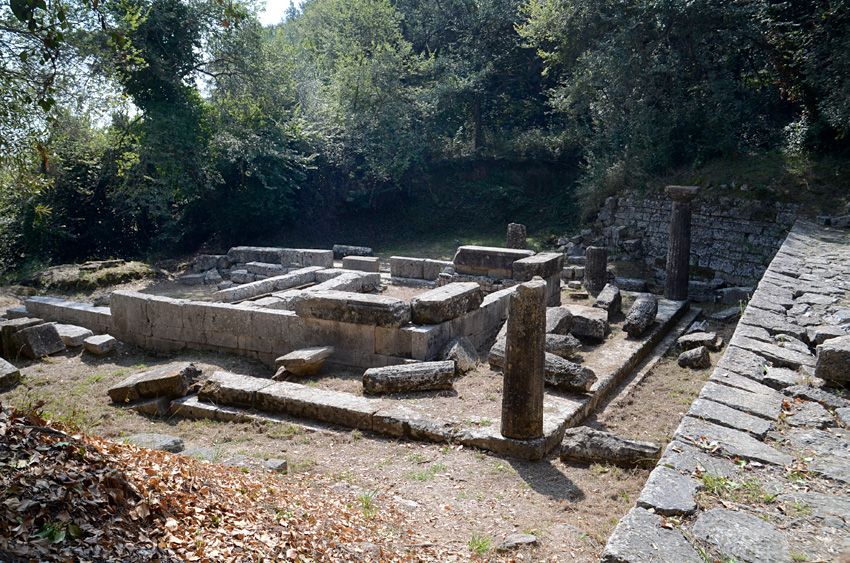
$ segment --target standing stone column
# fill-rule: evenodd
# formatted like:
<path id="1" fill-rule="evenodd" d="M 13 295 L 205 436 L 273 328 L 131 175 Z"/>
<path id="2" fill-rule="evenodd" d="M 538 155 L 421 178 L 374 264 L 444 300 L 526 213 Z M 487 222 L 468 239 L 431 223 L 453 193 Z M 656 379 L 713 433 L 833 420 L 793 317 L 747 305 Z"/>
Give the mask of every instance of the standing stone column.
<path id="1" fill-rule="evenodd" d="M 507 248 L 516 249 L 521 249 L 523 250 L 527 248 L 527 230 L 525 225 L 513 223 L 509 223 L 507 229 Z"/>
<path id="2" fill-rule="evenodd" d="M 700 188 L 695 186 L 667 186 L 665 190 L 668 197 L 673 200 L 669 236 L 666 269 L 665 298 L 678 301 L 688 299 L 688 288 L 690 257 L 691 231 L 691 202 L 698 194 Z"/>
<path id="3" fill-rule="evenodd" d="M 607 248 L 603 247 L 588 246 L 586 250 L 586 259 L 584 284 L 587 291 L 594 295 L 598 294 L 604 287 L 607 282 Z"/>
<path id="4" fill-rule="evenodd" d="M 501 426 L 501 434 L 507 438 L 526 440 L 540 438 L 543 434 L 543 415 L 546 312 L 545 301 L 546 283 L 541 277 L 534 277 L 531 281 L 520 285 L 510 299 L 510 311 L 506 339 Z"/>

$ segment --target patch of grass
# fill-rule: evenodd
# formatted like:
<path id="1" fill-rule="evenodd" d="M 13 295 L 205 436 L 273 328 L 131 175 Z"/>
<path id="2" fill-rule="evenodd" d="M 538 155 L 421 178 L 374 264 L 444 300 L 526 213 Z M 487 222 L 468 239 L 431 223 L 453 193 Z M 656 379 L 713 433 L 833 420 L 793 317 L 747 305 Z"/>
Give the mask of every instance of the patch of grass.
<path id="1" fill-rule="evenodd" d="M 363 490 L 358 496 L 358 500 L 360 501 L 362 510 L 364 514 L 367 518 L 372 518 L 377 512 L 377 507 L 374 502 L 380 492 L 377 488 L 372 490 Z"/>
<path id="2" fill-rule="evenodd" d="M 799 552 L 791 551 L 790 555 L 793 561 L 798 562 L 803 562 L 808 561 L 808 557 L 804 554 Z"/>
<path id="3" fill-rule="evenodd" d="M 424 471 L 422 472 L 416 472 L 408 474 L 407 477 L 412 480 L 421 481 L 428 481 L 434 478 L 436 474 L 446 469 L 446 464 L 434 464 Z"/>
<path id="4" fill-rule="evenodd" d="M 467 545 L 470 551 L 478 554 L 482 554 L 490 549 L 492 542 L 492 538 L 476 531 L 473 531 L 467 543 Z"/>
<path id="5" fill-rule="evenodd" d="M 422 454 L 418 452 L 413 452 L 403 458 L 406 459 L 404 460 L 419 464 L 426 463 L 427 461 L 426 457 Z"/>
<path id="6" fill-rule="evenodd" d="M 496 463 L 491 467 L 490 472 L 494 474 L 504 473 L 511 474 L 517 474 L 516 470 L 511 467 L 506 463 Z"/>

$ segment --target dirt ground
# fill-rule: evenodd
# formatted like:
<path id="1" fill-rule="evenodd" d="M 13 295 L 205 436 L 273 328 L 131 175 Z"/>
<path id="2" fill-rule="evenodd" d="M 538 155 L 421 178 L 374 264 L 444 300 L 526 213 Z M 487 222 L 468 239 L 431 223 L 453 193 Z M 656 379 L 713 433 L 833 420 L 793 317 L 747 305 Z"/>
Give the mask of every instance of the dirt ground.
<path id="1" fill-rule="evenodd" d="M 23 382 L 0 396 L 0 403 L 17 407 L 44 402 L 42 409 L 54 418 L 69 421 L 88 433 L 116 440 L 140 432 L 157 432 L 181 436 L 187 447 L 202 446 L 250 456 L 286 458 L 289 463 L 290 479 L 306 473 L 331 477 L 341 495 L 372 499 L 377 508 L 394 506 L 407 516 L 387 534 L 402 533 L 421 545 L 432 544 L 456 550 L 456 559 L 471 557 L 481 561 L 596 561 L 618 520 L 633 506 L 650 471 L 596 464 L 564 463 L 554 453 L 539 462 L 526 462 L 452 444 L 416 443 L 294 419 L 288 424 L 259 423 L 223 423 L 174 417 L 166 419 L 150 418 L 110 405 L 106 390 L 133 373 L 172 361 L 192 361 L 207 374 L 219 369 L 266 378 L 272 375 L 270 368 L 250 359 L 216 353 L 191 351 L 168 355 L 156 355 L 122 343 L 116 352 L 103 358 L 74 350 L 22 365 Z M 684 370 L 672 356 L 663 358 L 628 398 L 620 398 L 604 405 L 585 424 L 665 445 L 713 369 Z M 458 418 L 483 425 L 489 417 L 498 416 L 501 378 L 484 364 L 461 380 L 445 400 L 457 403 Z M 186 287 L 167 280 L 126 284 L 122 287 L 178 297 L 204 298 L 211 291 L 204 286 Z M 507 534 L 529 532 L 538 537 L 538 544 L 505 554 L 495 550 Z M 316 379 L 316 384 L 346 387 L 354 384 L 357 374 L 325 375 Z M 4 290 L 0 295 L 0 310 L 21 304 L 21 296 Z M 484 390 L 474 403 L 465 401 L 465 384 Z M 63 296 L 90 301 L 109 291 L 99 290 L 93 294 Z M 735 325 L 713 326 L 727 339 Z M 712 353 L 713 366 L 722 354 Z"/>

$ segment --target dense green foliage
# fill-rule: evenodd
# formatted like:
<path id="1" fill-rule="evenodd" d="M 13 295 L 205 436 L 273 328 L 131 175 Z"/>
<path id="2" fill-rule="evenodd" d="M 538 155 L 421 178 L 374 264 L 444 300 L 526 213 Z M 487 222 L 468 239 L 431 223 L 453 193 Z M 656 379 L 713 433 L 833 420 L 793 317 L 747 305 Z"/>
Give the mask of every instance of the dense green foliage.
<path id="1" fill-rule="evenodd" d="M 6 267 L 30 258 L 65 260 L 193 249 L 205 241 L 227 244 L 292 239 L 310 232 L 321 241 L 346 228 L 376 237 L 363 223 L 389 215 L 410 234 L 519 220 L 541 226 L 543 219 L 566 225 L 574 218 L 575 184 L 590 198 L 668 172 L 742 154 L 789 152 L 847 158 L 850 141 L 850 19 L 846 0 L 731 0 L 615 0 L 307 0 L 277 26 L 261 27 L 251 5 L 209 0 L 11 0 L 0 8 L 0 259 Z"/>

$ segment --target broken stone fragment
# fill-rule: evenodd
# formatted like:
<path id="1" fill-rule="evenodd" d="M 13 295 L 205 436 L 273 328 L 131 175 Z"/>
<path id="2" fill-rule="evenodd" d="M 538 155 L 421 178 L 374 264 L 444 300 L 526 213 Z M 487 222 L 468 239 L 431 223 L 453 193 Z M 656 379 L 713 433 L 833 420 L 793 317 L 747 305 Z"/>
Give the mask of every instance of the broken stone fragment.
<path id="1" fill-rule="evenodd" d="M 480 306 L 484 296 L 480 285 L 476 282 L 459 282 L 446 285 L 426 292 L 413 298 L 410 303 L 412 323 L 427 325 L 438 324 L 459 317 Z"/>
<path id="2" fill-rule="evenodd" d="M 20 381 L 20 370 L 6 360 L 0 359 L 0 389 L 4 389 L 14 385 Z"/>
<path id="3" fill-rule="evenodd" d="M 572 358 L 581 346 L 581 342 L 571 334 L 564 335 L 558 334 L 546 334 L 545 339 L 545 351 L 551 354 L 567 359 Z"/>
<path id="4" fill-rule="evenodd" d="M 710 367 L 711 363 L 710 355 L 708 350 L 705 346 L 701 346 L 692 350 L 688 350 L 680 354 L 677 360 L 679 366 L 681 367 L 699 369 Z"/>
<path id="5" fill-rule="evenodd" d="M 607 312 L 596 308 L 579 305 L 567 305 L 573 316 L 574 324 L 571 333 L 580 338 L 586 338 L 594 340 L 603 340 L 608 333 L 610 329 Z"/>
<path id="6" fill-rule="evenodd" d="M 702 346 L 707 348 L 712 351 L 718 351 L 722 346 L 723 341 L 715 332 L 692 332 L 681 337 L 677 340 L 677 344 L 681 350 L 686 351 Z"/>
<path id="7" fill-rule="evenodd" d="M 384 394 L 393 393 L 451 389 L 453 385 L 453 379 L 456 373 L 456 367 L 454 361 L 439 361 L 374 368 L 366 370 L 363 376 L 363 389 L 365 393 L 374 394 Z"/>
<path id="8" fill-rule="evenodd" d="M 3 357 L 9 360 L 14 360 L 18 356 L 16 348 L 12 340 L 12 335 L 17 332 L 26 328 L 42 324 L 45 322 L 41 319 L 26 317 L 22 317 L 5 321 L 0 324 L 0 335 L 2 339 Z"/>
<path id="9" fill-rule="evenodd" d="M 601 309 L 607 312 L 609 322 L 614 314 L 620 313 L 622 301 L 620 290 L 616 285 L 610 284 L 606 284 L 596 297 L 593 307 Z"/>
<path id="10" fill-rule="evenodd" d="M 817 353 L 817 362 L 815 368 L 815 375 L 825 380 L 831 381 L 844 382 L 850 381 L 850 335 L 830 339 L 821 344 L 816 347 Z"/>
<path id="11" fill-rule="evenodd" d="M 525 533 L 515 533 L 507 536 L 503 542 L 497 547 L 497 551 L 506 551 L 532 545 L 537 545 L 538 541 L 535 535 Z"/>
<path id="12" fill-rule="evenodd" d="M 178 437 L 169 435 L 153 433 L 143 433 L 130 436 L 124 439 L 125 443 L 134 445 L 141 448 L 154 449 L 174 453 L 178 453 L 182 452 L 184 448 L 184 441 Z"/>
<path id="13" fill-rule="evenodd" d="M 474 347 L 467 337 L 461 336 L 449 342 L 443 349 L 440 356 L 443 361 L 454 361 L 459 372 L 464 373 L 475 369 L 480 360 Z"/>
<path id="14" fill-rule="evenodd" d="M 317 373 L 323 366 L 327 358 L 334 353 L 334 348 L 330 346 L 322 346 L 320 347 L 313 347 L 296 350 L 276 359 L 276 365 L 297 376 L 307 376 Z"/>
<path id="15" fill-rule="evenodd" d="M 86 351 L 96 355 L 104 355 L 116 349 L 117 345 L 117 340 L 113 337 L 109 335 L 98 335 L 85 338 L 83 345 Z"/>
<path id="16" fill-rule="evenodd" d="M 173 398 L 181 397 L 187 394 L 195 383 L 199 381 L 203 374 L 192 363 L 183 363 L 169 364 L 155 369 L 142 372 L 131 376 L 109 389 L 108 393 L 113 402 L 119 403 L 135 401 L 144 398 L 168 397 Z"/>
<path id="17" fill-rule="evenodd" d="M 548 386 L 563 390 L 583 392 L 587 392 L 597 380 L 596 374 L 590 369 L 555 355 L 547 352 L 544 356 L 544 382 Z M 492 369 L 499 370 L 503 369 L 505 360 L 505 340 L 498 340 L 491 349 L 488 359 Z"/>
<path id="18" fill-rule="evenodd" d="M 634 302 L 626 317 L 623 328 L 631 337 L 638 337 L 643 334 L 650 325 L 654 322 L 658 309 L 658 305 L 656 297 L 650 294 L 641 294 Z"/>
<path id="19" fill-rule="evenodd" d="M 574 325 L 575 321 L 571 312 L 567 307 L 547 307 L 546 312 L 546 333 L 552 334 L 563 335 L 570 334 Z"/>
<path id="20" fill-rule="evenodd" d="M 596 430 L 586 427 L 577 427 L 566 430 L 560 453 L 561 460 L 569 460 L 587 462 L 598 462 L 629 466 L 644 464 L 653 465 L 661 454 L 661 447 L 655 443 L 631 440 L 607 432 Z"/>
<path id="21" fill-rule="evenodd" d="M 94 335 L 92 331 L 83 327 L 73 325 L 56 323 L 55 326 L 60 337 L 67 347 L 77 347 L 82 346 L 85 339 Z"/>
<path id="22" fill-rule="evenodd" d="M 23 355 L 30 358 L 35 359 L 62 351 L 66 349 L 65 343 L 62 340 L 54 324 L 50 323 L 46 323 L 33 326 L 14 332 L 11 336 L 12 345 L 16 356 Z"/>

